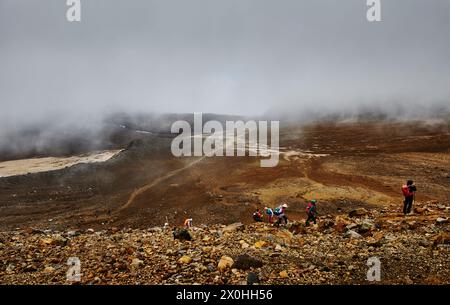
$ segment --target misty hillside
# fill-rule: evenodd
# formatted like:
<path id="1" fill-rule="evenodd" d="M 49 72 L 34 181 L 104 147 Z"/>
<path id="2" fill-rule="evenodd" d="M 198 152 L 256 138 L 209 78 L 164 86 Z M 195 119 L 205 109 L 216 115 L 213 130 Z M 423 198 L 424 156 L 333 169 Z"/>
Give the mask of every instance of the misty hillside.
<path id="1" fill-rule="evenodd" d="M 121 112 L 106 116 L 100 121 L 84 125 L 47 122 L 30 126 L 18 127 L 12 130 L 4 129 L 0 134 L 0 161 L 47 156 L 68 156 L 102 150 L 119 149 L 127 147 L 130 142 L 137 139 L 141 139 L 150 134 L 171 137 L 176 136 L 170 130 L 172 123 L 178 120 L 187 120 L 193 127 L 193 114 L 159 114 L 151 113 L 129 114 Z M 427 122 L 431 125 L 441 126 L 439 124 L 450 122 L 450 111 L 444 107 L 439 107 L 428 110 L 396 108 L 397 110 L 363 109 L 359 112 L 352 112 L 330 113 L 326 111 L 281 113 L 276 111 L 271 112 L 263 116 L 253 117 L 248 117 L 232 115 L 203 114 L 203 121 L 216 120 L 224 124 L 228 120 L 248 120 L 255 119 L 270 120 L 277 119 L 282 124 L 287 123 L 306 124 L 310 123 L 369 122 L 397 122 L 414 121 Z"/>

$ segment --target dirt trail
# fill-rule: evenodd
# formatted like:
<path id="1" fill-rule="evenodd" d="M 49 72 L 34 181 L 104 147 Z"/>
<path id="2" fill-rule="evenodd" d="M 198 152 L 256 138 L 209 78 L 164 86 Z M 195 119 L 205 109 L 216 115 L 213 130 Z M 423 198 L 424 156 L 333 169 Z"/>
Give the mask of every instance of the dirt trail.
<path id="1" fill-rule="evenodd" d="M 152 182 L 141 187 L 132 192 L 127 202 L 122 206 L 117 211 L 121 211 L 129 207 L 133 203 L 137 196 L 138 196 L 144 193 L 160 183 L 189 168 L 206 158 L 208 156 L 203 156 L 190 163 L 183 167 L 170 172 L 165 175 L 154 180 Z"/>

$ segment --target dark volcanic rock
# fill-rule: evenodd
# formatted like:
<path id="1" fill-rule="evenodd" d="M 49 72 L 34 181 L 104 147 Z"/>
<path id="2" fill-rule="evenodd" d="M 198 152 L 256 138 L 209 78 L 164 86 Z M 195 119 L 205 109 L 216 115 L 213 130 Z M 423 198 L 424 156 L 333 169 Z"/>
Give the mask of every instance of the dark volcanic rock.
<path id="1" fill-rule="evenodd" d="M 256 259 L 246 254 L 242 254 L 237 257 L 232 267 L 237 269 L 246 270 L 247 270 L 253 267 L 258 268 L 263 266 L 263 263 L 259 260 Z"/>
<path id="2" fill-rule="evenodd" d="M 259 283 L 259 278 L 257 274 L 253 272 L 249 272 L 251 273 L 248 273 L 247 278 L 247 284 L 250 285 L 251 285 Z"/>
<path id="3" fill-rule="evenodd" d="M 174 229 L 173 233 L 174 239 L 182 240 L 187 241 L 191 241 L 192 239 L 192 237 L 189 232 L 185 229 Z"/>

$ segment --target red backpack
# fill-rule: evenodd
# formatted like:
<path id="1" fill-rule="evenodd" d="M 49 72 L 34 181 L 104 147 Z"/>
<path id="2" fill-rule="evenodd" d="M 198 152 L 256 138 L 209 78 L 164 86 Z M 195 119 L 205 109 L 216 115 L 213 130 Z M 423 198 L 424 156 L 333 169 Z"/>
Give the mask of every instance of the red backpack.
<path id="1" fill-rule="evenodd" d="M 407 197 L 413 195 L 409 190 L 409 187 L 407 185 L 403 185 L 402 188 L 402 192 L 404 197 Z"/>

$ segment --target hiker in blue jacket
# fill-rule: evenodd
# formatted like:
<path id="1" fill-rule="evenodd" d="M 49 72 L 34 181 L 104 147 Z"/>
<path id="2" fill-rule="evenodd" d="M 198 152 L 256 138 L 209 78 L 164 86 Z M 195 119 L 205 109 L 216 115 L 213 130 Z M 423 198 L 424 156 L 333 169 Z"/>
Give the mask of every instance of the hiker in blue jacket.
<path id="1" fill-rule="evenodd" d="M 286 224 L 288 223 L 288 219 L 286 215 L 285 214 L 288 207 L 288 205 L 284 203 L 280 206 L 276 208 L 275 207 L 274 213 L 275 217 L 276 215 L 278 219 L 276 223 L 278 225 L 282 223 L 284 221 L 285 225 Z"/>

